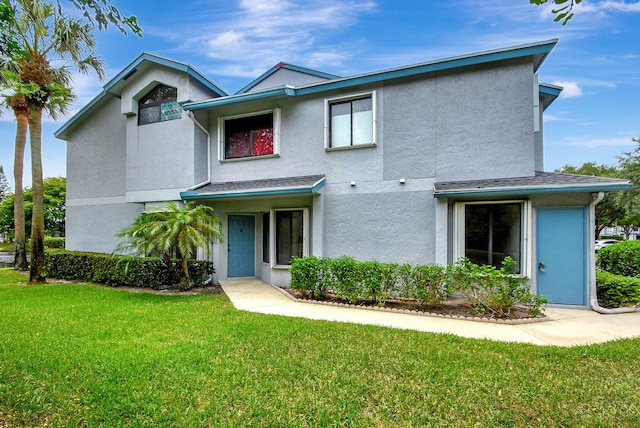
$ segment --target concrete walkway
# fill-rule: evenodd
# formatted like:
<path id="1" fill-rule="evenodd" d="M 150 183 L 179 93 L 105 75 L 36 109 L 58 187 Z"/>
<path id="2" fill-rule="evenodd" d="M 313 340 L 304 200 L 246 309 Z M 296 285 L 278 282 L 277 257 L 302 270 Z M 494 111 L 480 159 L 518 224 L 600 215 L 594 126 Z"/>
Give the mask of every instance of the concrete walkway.
<path id="1" fill-rule="evenodd" d="M 258 280 L 228 280 L 221 283 L 226 294 L 237 309 L 260 313 L 312 319 L 374 325 L 436 333 L 448 333 L 464 337 L 541 345 L 572 346 L 600 343 L 622 338 L 640 337 L 640 312 L 611 315 L 603 315 L 589 310 L 558 308 L 547 308 L 545 313 L 550 320 L 526 324 L 509 325 L 438 317 L 407 313 L 398 313 L 356 308 L 351 308 L 304 302 L 296 302 L 270 285 Z"/>

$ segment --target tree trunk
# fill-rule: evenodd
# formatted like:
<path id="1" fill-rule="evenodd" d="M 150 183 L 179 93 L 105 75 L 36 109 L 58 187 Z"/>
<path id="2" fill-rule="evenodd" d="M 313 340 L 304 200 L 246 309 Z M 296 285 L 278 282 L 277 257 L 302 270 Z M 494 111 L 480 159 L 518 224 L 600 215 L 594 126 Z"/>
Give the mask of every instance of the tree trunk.
<path id="1" fill-rule="evenodd" d="M 170 276 L 178 285 L 179 290 L 183 292 L 186 287 L 186 281 L 183 280 L 177 272 L 169 254 L 164 252 L 162 256 L 163 261 L 169 272 Z"/>
<path id="2" fill-rule="evenodd" d="M 31 151 L 32 175 L 32 192 L 33 198 L 32 221 L 31 246 L 30 276 L 29 283 L 37 283 L 46 282 L 45 274 L 44 221 L 44 196 L 42 162 L 42 129 L 41 125 L 42 113 L 42 108 L 34 108 L 30 110 L 29 121 L 29 128 Z"/>
<path id="3" fill-rule="evenodd" d="M 24 154 L 26 145 L 27 131 L 29 124 L 27 110 L 15 109 L 14 111 L 17 122 L 14 159 L 14 181 L 15 185 L 14 214 L 15 252 L 14 269 L 18 271 L 26 271 L 29 267 L 26 254 L 25 219 L 24 204 L 23 176 L 24 162 Z"/>

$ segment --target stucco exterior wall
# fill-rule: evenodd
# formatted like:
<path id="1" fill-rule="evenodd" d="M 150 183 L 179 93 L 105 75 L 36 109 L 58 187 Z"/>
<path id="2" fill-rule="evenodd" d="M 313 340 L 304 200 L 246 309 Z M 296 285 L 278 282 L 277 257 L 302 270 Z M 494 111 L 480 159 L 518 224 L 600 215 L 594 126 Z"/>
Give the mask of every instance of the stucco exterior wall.
<path id="1" fill-rule="evenodd" d="M 144 205 L 121 202 L 109 203 L 105 201 L 83 205 L 79 201 L 68 203 L 66 209 L 66 250 L 75 250 L 108 253 L 113 252 L 119 241 L 115 234 L 131 224 L 142 211 Z"/>
<path id="2" fill-rule="evenodd" d="M 67 201 L 72 201 L 77 199 L 121 196 L 125 196 L 127 171 L 126 166 L 126 139 L 125 124 L 126 120 L 119 112 L 120 101 L 113 96 L 96 109 L 96 114 L 87 117 L 82 126 L 77 129 L 68 143 L 67 152 Z"/>
<path id="3" fill-rule="evenodd" d="M 365 86 L 314 96 L 277 99 L 258 103 L 242 104 L 212 112 L 208 119 L 212 137 L 212 181 L 244 180 L 314 174 L 326 174 L 328 183 L 337 183 L 355 180 L 368 181 L 433 178 L 443 181 L 532 176 L 540 163 L 534 136 L 532 76 L 531 63 L 525 60 L 513 60 L 499 66 L 478 66 L 450 73 L 437 73 L 428 77 L 403 79 L 397 82 Z M 282 123 L 279 157 L 222 162 L 219 158 L 218 118 L 271 109 L 280 108 Z M 325 151 L 325 105 L 328 98 L 372 92 L 376 92 L 377 114 L 377 147 L 335 151 Z"/>
<path id="4" fill-rule="evenodd" d="M 139 126 L 137 122 L 137 100 L 158 83 L 178 87 L 178 101 L 183 102 L 210 98 L 215 95 L 203 85 L 183 73 L 163 67 L 156 67 L 151 70 L 137 73 L 130 78 L 120 97 L 106 96 L 67 133 L 67 216 L 66 243 L 67 249 L 111 253 L 118 241 L 114 234 L 130 224 L 143 209 L 146 203 L 153 205 L 168 200 L 180 200 L 179 192 L 206 180 L 208 173 L 208 141 L 206 136 L 184 112 L 179 119 Z M 197 115 L 202 120 L 206 115 Z"/>
<path id="5" fill-rule="evenodd" d="M 524 60 L 504 62 L 501 67 L 491 66 L 476 67 L 463 73 L 442 73 L 438 75 L 437 90 L 436 173 L 439 181 L 451 181 L 509 177 L 533 176 L 535 171 L 533 129 L 533 101 L 531 64 Z"/>
<path id="6" fill-rule="evenodd" d="M 138 125 L 136 116 L 128 118 L 127 129 L 127 193 L 133 193 L 150 190 L 179 189 L 183 190 L 195 184 L 194 169 L 194 123 L 183 113 L 182 118 L 143 125 Z M 179 190 L 178 194 L 174 194 L 166 199 L 179 199 Z"/>
<path id="7" fill-rule="evenodd" d="M 435 200 L 431 191 L 405 191 L 373 193 L 358 192 L 357 188 L 352 192 L 331 193 L 328 188 L 325 203 L 325 214 L 327 219 L 325 223 L 325 255 L 329 257 L 350 256 L 360 260 L 376 260 L 384 262 L 416 263 L 414 264 L 435 263 Z"/>

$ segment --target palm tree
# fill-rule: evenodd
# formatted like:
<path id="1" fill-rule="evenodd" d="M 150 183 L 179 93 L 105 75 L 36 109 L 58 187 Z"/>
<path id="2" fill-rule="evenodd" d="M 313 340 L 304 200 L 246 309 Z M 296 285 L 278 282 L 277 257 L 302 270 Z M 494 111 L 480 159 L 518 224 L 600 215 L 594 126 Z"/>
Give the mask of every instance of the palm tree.
<path id="1" fill-rule="evenodd" d="M 203 248 L 210 255 L 211 244 L 221 242 L 223 238 L 220 220 L 214 215 L 214 209 L 206 205 L 197 205 L 193 202 L 189 202 L 181 209 L 176 202 L 166 202 L 164 206 L 142 214 L 136 218 L 133 224 L 116 235 L 123 239 L 115 252 L 133 252 L 144 255 L 159 254 L 173 279 L 177 282 L 181 292 L 187 288 L 189 277 L 187 261 L 195 257 L 197 248 Z M 171 259 L 171 253 L 176 253 L 181 262 L 183 276 L 178 275 Z"/>
<path id="2" fill-rule="evenodd" d="M 14 201 L 14 237 L 15 247 L 14 270 L 21 271 L 26 271 L 28 267 L 26 252 L 25 221 L 23 178 L 24 154 L 25 150 L 28 125 L 28 110 L 24 96 L 16 96 L 10 98 L 10 105 L 16 117 L 16 130 L 14 160 L 14 182 L 15 186 Z"/>
<path id="3" fill-rule="evenodd" d="M 95 41 L 91 25 L 85 24 L 80 20 L 63 15 L 60 9 L 54 5 L 40 0 L 17 0 L 16 26 L 20 48 L 23 54 L 17 58 L 19 80 L 21 85 L 17 94 L 25 96 L 28 108 L 29 130 L 31 150 L 33 204 L 32 219 L 30 282 L 44 282 L 44 201 L 42 159 L 42 114 L 45 109 L 54 112 L 63 112 L 71 102 L 73 97 L 69 88 L 69 70 L 66 63 L 70 62 L 81 72 L 86 73 L 93 69 L 101 80 L 103 73 L 103 64 L 95 54 Z M 61 67 L 56 68 L 51 65 L 51 60 L 65 62 Z"/>
<path id="4" fill-rule="evenodd" d="M 24 156 L 27 140 L 27 132 L 29 127 L 30 111 L 28 96 L 39 90 L 35 84 L 24 84 L 21 79 L 19 62 L 8 60 L 1 63 L 1 87 L 9 93 L 4 93 L 4 104 L 8 106 L 13 110 L 16 120 L 16 132 L 14 158 L 14 178 L 15 188 L 14 219 L 15 241 L 16 247 L 14 263 L 14 270 L 27 270 L 29 266 L 27 261 L 26 252 L 25 218 L 23 180 Z M 56 118 L 74 98 L 69 89 L 59 83 L 53 83 L 50 88 L 51 95 L 45 107 L 51 117 Z M 55 70 L 56 80 L 60 80 L 68 84 L 68 78 L 63 71 Z"/>

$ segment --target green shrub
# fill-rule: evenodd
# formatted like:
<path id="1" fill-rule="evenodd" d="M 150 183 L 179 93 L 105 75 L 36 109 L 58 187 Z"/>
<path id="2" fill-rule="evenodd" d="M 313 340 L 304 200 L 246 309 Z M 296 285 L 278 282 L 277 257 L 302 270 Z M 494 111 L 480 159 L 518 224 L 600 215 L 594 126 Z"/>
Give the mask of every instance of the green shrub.
<path id="1" fill-rule="evenodd" d="M 391 296 L 393 289 L 392 281 L 386 280 L 391 277 L 395 269 L 393 265 L 381 263 L 377 261 L 369 261 L 367 262 L 356 262 L 356 271 L 358 275 L 359 287 L 361 293 L 361 297 L 365 300 L 378 304 L 384 304 Z"/>
<path id="2" fill-rule="evenodd" d="M 534 316 L 541 313 L 543 305 L 549 301 L 542 296 L 531 294 L 527 278 L 512 275 L 515 262 L 508 257 L 500 270 L 493 267 L 476 265 L 465 259 L 447 268 L 436 265 L 413 266 L 409 264 L 382 263 L 375 261 L 363 262 L 344 256 L 333 259 L 326 258 L 320 259 L 312 256 L 294 259 L 291 268 L 291 287 L 312 298 L 322 298 L 327 290 L 331 290 L 341 299 L 350 303 L 367 302 L 377 304 L 383 304 L 393 296 L 415 299 L 424 305 L 443 303 L 451 292 L 461 293 L 481 312 L 488 312 L 497 316 L 507 316 L 516 305 L 528 306 L 530 314 Z"/>
<path id="3" fill-rule="evenodd" d="M 300 258 L 294 258 L 291 265 L 290 270 L 291 279 L 290 280 L 290 286 L 294 289 L 300 291 L 305 297 L 318 298 L 323 298 L 326 287 L 326 282 L 323 277 L 323 261 L 314 256 Z"/>
<path id="4" fill-rule="evenodd" d="M 529 307 L 529 314 L 533 316 L 540 314 L 542 306 L 549 301 L 542 296 L 531 293 L 527 278 L 513 275 L 515 262 L 512 258 L 508 257 L 503 261 L 501 269 L 486 265 L 477 265 L 464 258 L 460 260 L 449 269 L 454 283 L 454 290 L 462 293 L 474 306 L 480 312 L 488 312 L 497 316 L 508 315 L 516 305 L 523 305 Z"/>
<path id="5" fill-rule="evenodd" d="M 65 247 L 65 238 L 63 237 L 48 237 L 48 236 L 44 238 L 44 243 L 46 248 L 53 249 L 64 249 Z"/>
<path id="6" fill-rule="evenodd" d="M 413 278 L 410 282 L 409 295 L 424 304 L 436 304 L 444 302 L 447 298 L 449 293 L 453 290 L 451 282 L 446 268 L 438 265 L 421 265 L 413 268 L 411 273 Z"/>
<path id="7" fill-rule="evenodd" d="M 625 240 L 623 239 L 625 238 L 619 235 L 601 235 L 596 239 L 601 240 L 606 240 L 611 239 L 621 241 Z"/>
<path id="8" fill-rule="evenodd" d="M 330 285 L 338 297 L 347 301 L 353 303 L 363 300 L 360 287 L 361 283 L 359 279 L 359 271 L 356 260 L 350 257 L 343 256 L 338 258 L 329 260 L 329 267 L 332 273 Z"/>
<path id="9" fill-rule="evenodd" d="M 97 253 L 76 252 L 60 250 L 53 250 L 46 253 L 46 275 L 52 278 L 93 282 L 113 286 L 123 286 L 159 289 L 177 289 L 177 282 L 173 281 L 164 263 L 158 258 L 145 258 Z M 201 285 L 214 272 L 213 263 L 209 261 L 189 261 L 188 266 L 190 277 L 188 288 Z M 179 260 L 174 260 L 174 264 L 179 275 L 183 275 Z"/>
<path id="10" fill-rule="evenodd" d="M 598 301 L 602 307 L 613 308 L 640 305 L 640 278 L 617 275 L 608 272 L 600 271 L 596 271 L 597 293 Z"/>
<path id="11" fill-rule="evenodd" d="M 597 265 L 599 269 L 613 274 L 632 277 L 640 277 L 640 241 L 625 241 L 617 244 L 605 247 L 598 251 L 597 260 Z"/>

